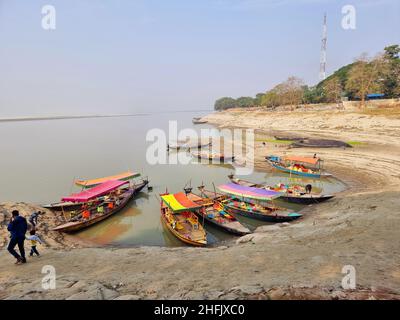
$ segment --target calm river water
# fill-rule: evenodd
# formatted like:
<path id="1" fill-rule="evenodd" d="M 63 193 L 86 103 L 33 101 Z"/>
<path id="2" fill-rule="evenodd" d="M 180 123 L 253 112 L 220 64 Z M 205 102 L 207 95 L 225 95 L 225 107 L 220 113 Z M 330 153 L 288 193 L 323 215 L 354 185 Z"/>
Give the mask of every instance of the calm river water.
<path id="1" fill-rule="evenodd" d="M 0 122 L 0 201 L 20 201 L 40 204 L 56 202 L 63 196 L 80 190 L 72 184 L 75 178 L 89 179 L 111 175 L 128 170 L 138 171 L 150 178 L 150 185 L 154 187 L 150 193 L 146 190 L 123 211 L 99 224 L 77 234 L 77 236 L 104 245 L 126 246 L 145 245 L 157 245 L 178 246 L 183 245 L 167 232 L 161 224 L 158 195 L 168 188 L 168 192 L 180 192 L 189 180 L 194 188 L 203 182 L 212 190 L 212 182 L 216 185 L 228 182 L 227 176 L 234 171 L 229 165 L 204 165 L 193 161 L 188 165 L 149 165 L 146 160 L 146 151 L 152 142 L 146 142 L 146 133 L 153 128 L 167 129 L 169 120 L 178 120 L 178 129 L 193 128 L 192 117 L 204 115 L 204 113 L 181 112 L 181 113 L 161 113 L 149 115 L 109 118 L 98 118 L 5 122 Z M 288 175 L 256 172 L 244 178 L 253 181 L 274 183 L 288 181 Z M 321 188 L 328 194 L 344 190 L 344 185 L 335 179 L 325 179 L 314 184 Z M 227 240 L 232 236 L 206 225 L 210 243 Z M 261 223 L 243 217 L 242 222 L 253 228 Z M 289 208 L 300 210 L 301 207 L 280 203 Z M 194 126 L 196 130 L 209 127 L 207 125 Z"/>

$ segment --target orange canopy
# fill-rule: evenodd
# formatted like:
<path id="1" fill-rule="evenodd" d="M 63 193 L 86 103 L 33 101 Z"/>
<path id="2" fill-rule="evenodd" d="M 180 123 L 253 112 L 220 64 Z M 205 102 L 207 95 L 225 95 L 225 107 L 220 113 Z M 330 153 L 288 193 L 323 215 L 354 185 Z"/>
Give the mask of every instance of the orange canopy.
<path id="1" fill-rule="evenodd" d="M 307 163 L 310 164 L 315 165 L 322 159 L 318 158 L 303 157 L 297 156 L 286 156 L 282 159 L 286 161 L 297 162 Z"/>
<path id="2" fill-rule="evenodd" d="M 97 179 L 89 180 L 76 180 L 75 183 L 76 185 L 81 186 L 86 188 L 95 186 L 104 183 L 104 182 L 117 180 L 124 181 L 132 179 L 137 177 L 141 174 L 128 171 L 128 172 L 121 173 L 116 175 Z"/>

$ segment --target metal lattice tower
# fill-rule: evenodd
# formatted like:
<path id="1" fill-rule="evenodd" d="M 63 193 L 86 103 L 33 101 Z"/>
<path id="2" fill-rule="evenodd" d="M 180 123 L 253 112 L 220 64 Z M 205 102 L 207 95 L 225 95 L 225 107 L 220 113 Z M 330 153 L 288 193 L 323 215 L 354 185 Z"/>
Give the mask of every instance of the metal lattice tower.
<path id="1" fill-rule="evenodd" d="M 320 69 L 320 73 L 319 77 L 321 81 L 326 79 L 326 68 L 327 48 L 327 16 L 325 12 L 324 18 L 323 33 L 322 37 L 321 54 Z"/>

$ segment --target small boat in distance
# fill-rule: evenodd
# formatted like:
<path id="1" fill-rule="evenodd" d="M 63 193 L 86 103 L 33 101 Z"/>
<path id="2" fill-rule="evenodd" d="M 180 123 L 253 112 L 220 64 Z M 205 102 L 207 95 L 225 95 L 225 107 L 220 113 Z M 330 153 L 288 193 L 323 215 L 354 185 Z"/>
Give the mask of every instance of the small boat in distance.
<path id="1" fill-rule="evenodd" d="M 245 235 L 251 233 L 251 231 L 240 223 L 235 217 L 231 215 L 227 212 L 223 210 L 223 206 L 220 202 L 207 197 L 203 197 L 199 195 L 192 193 L 191 190 L 187 193 L 187 198 L 203 207 L 195 212 L 199 217 L 201 219 L 203 219 L 210 224 L 215 226 L 227 232 L 237 235 Z M 201 187 L 198 189 L 201 191 Z"/>
<path id="2" fill-rule="evenodd" d="M 323 160 L 317 157 L 307 157 L 291 156 L 287 156 L 281 157 L 272 155 L 265 158 L 268 163 L 273 167 L 280 171 L 288 173 L 305 177 L 314 178 L 318 178 L 331 177 L 332 175 L 328 173 L 323 172 Z"/>
<path id="3" fill-rule="evenodd" d="M 130 186 L 127 188 L 120 188 L 130 183 L 126 181 L 110 180 L 90 189 L 69 196 L 62 199 L 62 201 L 80 203 L 82 204 L 82 210 L 72 217 L 66 223 L 56 227 L 52 231 L 56 231 L 68 233 L 76 232 L 106 219 L 122 210 L 134 196 L 135 197 L 148 183 L 147 179 L 137 184 Z M 88 216 L 84 215 L 88 212 Z"/>
<path id="4" fill-rule="evenodd" d="M 192 202 L 182 191 L 181 193 L 173 194 L 166 193 L 161 195 L 161 201 L 160 205 L 161 215 L 161 220 L 169 231 L 182 242 L 195 246 L 205 246 L 207 243 L 207 234 L 203 227 L 200 223 L 195 213 L 197 210 L 201 209 L 201 205 Z"/>
<path id="5" fill-rule="evenodd" d="M 179 143 L 179 142 L 175 144 L 168 144 L 167 149 L 168 150 L 170 149 L 179 151 L 180 150 L 184 150 L 201 149 L 211 147 L 212 143 L 210 142 L 204 142 L 198 141 L 200 142 L 189 143 L 191 142 L 185 143 Z"/>
<path id="6" fill-rule="evenodd" d="M 205 120 L 200 120 L 203 118 L 199 117 L 195 117 L 192 119 L 192 123 L 195 124 L 205 124 L 209 122 Z"/>
<path id="7" fill-rule="evenodd" d="M 210 152 L 200 151 L 196 151 L 198 152 L 191 152 L 192 156 L 199 159 L 204 159 L 210 161 L 226 162 L 230 161 L 234 161 L 235 158 L 234 155 L 228 156 L 230 155 L 225 155 L 220 153 Z"/>
<path id="8" fill-rule="evenodd" d="M 76 179 L 75 184 L 84 188 L 91 188 L 95 186 L 111 180 L 127 181 L 136 178 L 140 176 L 140 173 L 136 173 L 129 171 L 115 175 L 96 179 L 88 180 L 77 180 Z"/>
<path id="9" fill-rule="evenodd" d="M 295 203 L 307 205 L 311 204 L 320 203 L 328 200 L 333 198 L 333 195 L 326 195 L 319 193 L 307 193 L 306 188 L 300 185 L 292 185 L 280 184 L 276 186 L 269 186 L 265 184 L 259 184 L 236 178 L 232 175 L 229 176 L 229 178 L 233 183 L 244 186 L 257 188 L 271 190 L 282 193 L 280 199 L 284 200 L 291 203 Z"/>

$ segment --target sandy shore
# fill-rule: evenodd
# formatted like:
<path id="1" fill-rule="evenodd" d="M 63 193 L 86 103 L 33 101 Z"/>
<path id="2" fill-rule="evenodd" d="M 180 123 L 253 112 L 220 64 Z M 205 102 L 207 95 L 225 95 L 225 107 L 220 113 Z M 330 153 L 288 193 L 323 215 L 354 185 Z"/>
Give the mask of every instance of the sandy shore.
<path id="1" fill-rule="evenodd" d="M 23 299 L 227 299 L 243 298 L 258 299 L 320 298 L 325 299 L 391 299 L 400 297 L 400 183 L 400 118 L 389 114 L 373 115 L 353 111 L 317 112 L 276 112 L 232 110 L 207 116 L 208 121 L 219 126 L 255 128 L 259 130 L 254 164 L 265 171 L 272 170 L 262 159 L 268 153 L 284 154 L 294 153 L 308 155 L 316 152 L 326 160 L 326 168 L 350 186 L 330 202 L 306 208 L 304 218 L 297 223 L 261 227 L 254 233 L 222 247 L 204 249 L 143 247 L 137 248 L 93 248 L 90 244 L 76 243 L 74 239 L 45 231 L 46 245 L 41 248 L 42 257 L 30 259 L 26 265 L 14 267 L 12 257 L 4 250 L 0 250 L 0 298 Z M 276 132 L 288 132 L 315 137 L 326 137 L 350 141 L 363 142 L 350 149 L 287 149 L 273 142 L 263 146 L 260 142 L 264 136 L 268 140 Z M 0 204 L 0 246 L 7 243 L 6 222 L 11 208 L 27 206 L 24 213 L 35 209 L 25 204 Z M 44 265 L 53 265 L 57 273 L 57 290 L 47 290 L 41 288 L 41 270 Z M 341 289 L 342 267 L 350 264 L 356 268 L 357 290 L 345 290 Z M 58 216 L 46 211 L 46 218 L 38 228 L 50 227 L 58 222 Z"/>

